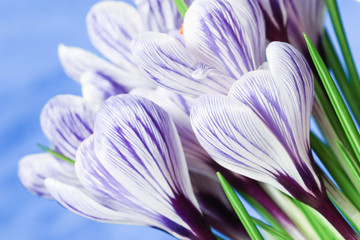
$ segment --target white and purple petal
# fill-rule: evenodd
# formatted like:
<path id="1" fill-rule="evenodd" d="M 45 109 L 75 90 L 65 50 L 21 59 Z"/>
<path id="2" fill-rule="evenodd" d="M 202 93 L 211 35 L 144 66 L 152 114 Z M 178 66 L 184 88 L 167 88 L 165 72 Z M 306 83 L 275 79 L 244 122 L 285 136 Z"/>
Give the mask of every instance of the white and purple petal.
<path id="1" fill-rule="evenodd" d="M 269 69 L 276 83 L 279 93 L 279 97 L 286 108 L 287 116 L 291 128 L 293 133 L 298 140 L 295 145 L 305 151 L 310 152 L 309 134 L 310 130 L 310 118 L 314 97 L 314 89 L 312 72 L 306 60 L 298 50 L 289 44 L 278 42 L 273 42 L 267 48 L 266 53 L 269 65 Z M 302 161 L 306 161 L 305 157 Z"/>
<path id="2" fill-rule="evenodd" d="M 120 68 L 136 75 L 138 70 L 130 49 L 130 43 L 137 34 L 144 31 L 141 18 L 138 11 L 128 3 L 115 1 L 101 1 L 93 6 L 87 16 L 87 27 L 90 39 L 93 45 L 106 57 L 114 63 Z"/>
<path id="3" fill-rule="evenodd" d="M 133 216 L 137 215 L 140 219 L 150 219 L 155 217 L 151 215 L 147 217 L 147 213 L 141 206 L 141 204 L 131 201 L 132 197 L 126 189 L 102 166 L 94 151 L 94 139 L 92 134 L 90 137 L 83 141 L 77 153 L 75 167 L 76 173 L 80 181 L 90 194 L 102 205 L 114 210 L 129 214 L 129 216 L 133 215 Z"/>
<path id="4" fill-rule="evenodd" d="M 93 125 L 95 117 L 95 113 L 92 105 L 88 103 L 81 97 L 70 95 L 58 95 L 48 101 L 41 113 L 40 119 L 42 128 L 44 133 L 58 152 L 74 160 L 76 155 L 76 152 L 81 142 L 93 133 Z"/>
<path id="5" fill-rule="evenodd" d="M 73 186 L 64 183 L 55 179 L 51 178 L 47 178 L 45 181 L 45 185 L 47 189 L 51 195 L 56 201 L 69 210 L 84 217 L 97 221 L 111 223 L 131 224 L 135 224 L 134 219 L 131 218 L 128 213 L 124 213 L 117 211 L 111 209 L 107 207 L 102 205 L 83 191 Z M 138 226 L 141 219 L 139 219 Z"/>
<path id="6" fill-rule="evenodd" d="M 82 95 L 85 100 L 92 102 L 96 102 L 100 104 L 105 101 L 109 97 L 124 93 L 128 93 L 125 87 L 119 84 L 106 76 L 105 76 L 98 72 L 88 71 L 81 76 Z"/>
<path id="7" fill-rule="evenodd" d="M 182 19 L 180 14 L 173 0 L 133 0 L 138 9 L 144 25 L 147 30 L 158 32 L 166 32 L 170 30 L 179 29 L 182 23 Z"/>
<path id="8" fill-rule="evenodd" d="M 190 123 L 190 108 L 194 99 L 190 99 L 177 94 L 173 93 L 161 88 L 157 88 L 156 90 L 140 88 L 136 88 L 129 93 L 132 94 L 147 98 L 163 108 L 169 115 L 174 122 L 178 131 L 182 146 L 183 147 L 187 163 L 190 171 L 197 172 L 207 175 L 215 174 L 212 168 L 214 162 L 204 149 L 201 146 L 196 138 Z"/>
<path id="9" fill-rule="evenodd" d="M 304 179 L 302 173 L 298 171 L 297 167 L 291 157 L 282 144 L 258 114 L 249 107 L 234 98 L 216 95 L 206 95 L 199 98 L 192 108 L 191 117 L 192 126 L 199 141 L 204 148 L 212 157 L 216 161 L 224 167 L 235 172 L 256 180 L 268 183 L 290 195 L 297 196 L 301 194 L 314 197 L 315 193 L 313 191 L 318 190 L 317 182 L 308 182 L 307 178 Z"/>
<path id="10" fill-rule="evenodd" d="M 95 153 L 104 167 L 117 181 L 123 185 L 132 196 L 140 202 L 144 208 L 158 216 L 158 220 L 169 229 L 184 235 L 190 238 L 199 235 L 210 236 L 206 225 L 194 226 L 194 222 L 201 221 L 202 216 L 192 190 L 183 152 L 175 126 L 165 111 L 150 101 L 143 98 L 131 95 L 119 95 L 110 98 L 104 103 L 96 118 L 94 135 L 95 145 Z"/>
<path id="11" fill-rule="evenodd" d="M 22 158 L 19 163 L 18 168 L 18 175 L 20 180 L 25 187 L 33 194 L 47 198 L 52 198 L 46 187 L 43 181 L 47 178 L 53 178 L 57 179 L 62 182 L 80 186 L 80 184 L 76 176 L 73 168 L 70 164 L 56 159 L 48 153 L 43 153 L 37 154 L 28 155 Z"/>
<path id="12" fill-rule="evenodd" d="M 82 75 L 86 72 L 91 71 L 96 72 L 100 74 L 106 78 L 123 86 L 128 90 L 140 86 L 146 87 L 147 86 L 151 87 L 152 85 L 151 81 L 148 81 L 142 77 L 137 76 L 130 73 L 121 69 L 110 63 L 100 58 L 94 54 L 85 50 L 79 48 L 73 47 L 68 47 L 64 45 L 59 45 L 58 52 L 59 58 L 62 65 L 66 74 L 71 78 L 78 82 L 80 82 Z"/>
<path id="13" fill-rule="evenodd" d="M 186 13 L 184 21 L 184 36 L 186 48 L 190 51 L 197 60 L 217 69 L 222 72 L 229 75 L 234 78 L 238 79 L 246 72 L 257 69 L 265 60 L 264 54 L 265 44 L 265 23 L 260 8 L 256 2 L 252 0 L 216 0 L 212 1 L 204 0 L 196 0 L 191 6 Z"/>
<path id="14" fill-rule="evenodd" d="M 231 78 L 215 69 L 197 61 L 186 49 L 179 41 L 169 35 L 165 34 L 151 32 L 147 32 L 139 35 L 134 41 L 132 45 L 132 50 L 139 65 L 149 78 L 153 80 L 161 86 L 181 94 L 185 94 L 190 96 L 195 97 L 205 93 L 216 92 L 227 94 L 228 91 L 235 79 Z"/>

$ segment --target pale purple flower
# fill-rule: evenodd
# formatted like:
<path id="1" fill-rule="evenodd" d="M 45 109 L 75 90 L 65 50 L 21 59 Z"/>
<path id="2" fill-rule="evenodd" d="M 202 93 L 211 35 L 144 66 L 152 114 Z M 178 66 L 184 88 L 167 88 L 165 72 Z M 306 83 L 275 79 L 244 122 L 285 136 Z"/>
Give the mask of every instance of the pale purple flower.
<path id="1" fill-rule="evenodd" d="M 309 141 L 310 123 L 310 116 L 314 97 L 312 72 L 305 59 L 298 50 L 289 44 L 278 42 L 273 42 L 266 48 L 268 63 L 263 65 L 261 69 L 247 73 L 233 85 L 228 95 L 211 94 L 202 96 L 195 102 L 191 112 L 191 121 L 196 135 L 201 144 L 214 160 L 224 167 L 248 177 L 271 185 L 291 196 L 313 207 L 326 217 L 341 234 L 346 239 L 358 239 L 357 235 L 342 217 L 327 197 L 324 185 L 318 174 L 317 169 L 313 160 Z"/>
<path id="2" fill-rule="evenodd" d="M 94 134 L 82 143 L 78 152 L 75 165 L 76 172 L 84 188 L 83 190 L 65 183 L 49 178 L 45 180 L 45 185 L 53 197 L 66 208 L 85 217 L 100 221 L 151 226 L 163 229 L 181 239 L 214 239 L 208 226 L 202 214 L 192 189 L 183 151 L 174 123 L 165 111 L 150 101 L 140 97 L 128 95 L 121 95 L 107 99 L 97 114 L 94 126 Z"/>
<path id="3" fill-rule="evenodd" d="M 178 93 L 196 97 L 206 93 L 217 92 L 226 94 L 233 83 L 245 73 L 257 69 L 265 60 L 265 24 L 259 5 L 253 0 L 196 0 L 189 8 L 184 19 L 184 36 L 185 46 L 174 37 L 164 34 L 151 32 L 141 34 L 132 42 L 132 49 L 138 63 L 145 73 L 154 81 L 161 86 Z"/>
<path id="4" fill-rule="evenodd" d="M 125 93 L 136 87 L 146 87 L 151 88 L 155 86 L 140 72 L 130 49 L 130 44 L 133 39 L 138 34 L 145 31 L 156 31 L 168 33 L 175 36 L 180 35 L 177 30 L 181 25 L 181 17 L 177 10 L 175 3 L 171 0 L 157 1 L 159 0 L 137 0 L 135 2 L 137 9 L 128 3 L 113 1 L 102 1 L 94 5 L 87 15 L 87 27 L 90 39 L 94 46 L 108 59 L 113 63 L 108 62 L 85 50 L 73 47 L 59 46 L 59 57 L 64 69 L 68 76 L 82 84 L 84 97 L 100 101 L 105 100 L 108 95 L 101 92 L 97 94 L 96 89 L 110 91 L 103 87 L 110 87 L 117 91 L 111 90 L 111 94 L 121 93 Z"/>
<path id="5" fill-rule="evenodd" d="M 243 175 L 272 185 L 292 196 L 307 202 L 311 202 L 324 192 L 323 186 L 315 171 L 309 144 L 309 127 L 310 117 L 313 100 L 313 82 L 311 70 L 303 56 L 293 47 L 285 43 L 273 42 L 267 48 L 268 65 L 263 69 L 247 73 L 238 81 L 233 86 L 228 96 L 208 95 L 199 98 L 192 109 L 191 120 L 198 140 L 211 156 L 221 165 Z"/>

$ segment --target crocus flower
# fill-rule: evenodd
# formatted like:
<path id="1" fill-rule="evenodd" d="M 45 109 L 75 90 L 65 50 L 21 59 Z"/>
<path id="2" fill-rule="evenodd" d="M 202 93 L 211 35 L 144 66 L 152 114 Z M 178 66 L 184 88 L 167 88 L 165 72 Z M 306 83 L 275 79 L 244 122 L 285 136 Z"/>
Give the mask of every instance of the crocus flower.
<path id="1" fill-rule="evenodd" d="M 59 45 L 59 57 L 66 73 L 76 81 L 81 82 L 83 98 L 72 96 L 60 96 L 50 100 L 43 110 L 41 117 L 43 131 L 53 145 L 55 151 L 68 157 L 74 159 L 78 147 L 82 141 L 92 133 L 93 117 L 97 110 L 105 100 L 111 96 L 128 92 L 132 89 L 140 86 L 144 88 L 152 88 L 153 84 L 149 81 L 138 71 L 129 47 L 130 43 L 137 33 L 147 30 L 157 30 L 167 32 L 174 32 L 181 24 L 179 20 L 181 18 L 172 0 L 157 2 L 159 1 L 136 1 L 138 10 L 132 6 L 123 2 L 107 1 L 96 3 L 87 16 L 87 25 L 90 38 L 95 47 L 99 49 L 105 56 L 114 61 L 115 64 L 106 61 L 89 52 L 79 48 L 67 47 L 63 45 Z M 49 196 L 42 184 L 45 177 L 65 175 L 70 179 L 76 179 L 73 172 L 73 167 L 63 161 L 53 164 L 56 159 L 48 154 L 26 156 L 19 164 L 19 176 L 25 186 L 34 193 L 45 196 Z"/>
<path id="2" fill-rule="evenodd" d="M 253 179 L 270 184 L 291 196 L 310 205 L 322 213 L 346 239 L 357 239 L 354 233 L 327 198 L 324 186 L 318 175 L 312 158 L 309 140 L 310 117 L 313 100 L 313 81 L 311 71 L 305 59 L 300 52 L 290 45 L 278 42 L 272 42 L 266 50 L 268 62 L 262 69 L 245 74 L 231 89 L 228 96 L 216 95 L 206 95 L 199 98 L 192 109 L 191 114 L 191 121 L 198 139 L 207 152 L 221 165 L 233 171 Z"/>
<path id="3" fill-rule="evenodd" d="M 123 2 L 111 1 L 102 1 L 94 5 L 87 16 L 87 27 L 90 39 L 93 44 L 105 57 L 109 59 L 112 63 L 106 61 L 87 51 L 73 47 L 59 46 L 59 57 L 62 64 L 67 75 L 76 81 L 81 82 L 85 89 L 93 88 L 91 85 L 99 86 L 97 82 L 103 82 L 104 79 L 122 92 L 127 92 L 135 87 L 153 87 L 153 84 L 140 72 L 130 49 L 130 44 L 133 39 L 138 34 L 145 31 L 156 31 L 168 33 L 175 36 L 179 35 L 178 30 L 181 25 L 181 17 L 173 0 L 155 1 L 157 0 L 136 0 L 135 2 L 137 9 L 131 5 Z M 87 72 L 91 73 L 94 80 L 88 81 L 89 75 L 82 77 Z M 99 81 L 94 81 L 98 77 Z"/>
<path id="4" fill-rule="evenodd" d="M 138 63 L 149 78 L 161 86 L 178 93 L 196 97 L 205 93 L 216 92 L 227 94 L 232 84 L 246 72 L 257 69 L 265 60 L 265 23 L 260 8 L 256 2 L 251 0 L 196 0 L 189 8 L 185 15 L 183 31 L 185 46 L 175 38 L 169 35 L 154 32 L 139 34 L 132 44 L 132 49 Z"/>
<path id="5" fill-rule="evenodd" d="M 192 189 L 183 151 L 174 123 L 165 111 L 150 101 L 140 97 L 128 95 L 119 95 L 110 98 L 103 104 L 96 117 L 94 128 L 94 134 L 81 144 L 76 160 L 75 167 L 78 176 L 85 189 L 83 190 L 50 178 L 45 180 L 45 184 L 52 196 L 66 208 L 83 216 L 100 221 L 153 226 L 164 230 L 181 239 L 214 239 L 208 226 L 202 214 Z"/>

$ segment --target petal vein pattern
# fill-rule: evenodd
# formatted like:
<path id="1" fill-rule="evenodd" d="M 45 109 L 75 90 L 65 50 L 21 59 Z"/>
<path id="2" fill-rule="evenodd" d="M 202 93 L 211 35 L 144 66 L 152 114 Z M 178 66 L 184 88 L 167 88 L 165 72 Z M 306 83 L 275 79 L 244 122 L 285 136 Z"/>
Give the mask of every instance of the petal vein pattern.
<path id="1" fill-rule="evenodd" d="M 210 66 L 236 79 L 238 79 L 246 72 L 256 69 L 264 61 L 265 33 L 264 20 L 260 8 L 256 2 L 249 0 L 216 0 L 212 1 L 202 0 L 197 0 L 192 5 L 187 12 L 184 21 L 184 36 L 186 48 L 190 51 L 197 60 Z"/>
<path id="2" fill-rule="evenodd" d="M 185 197 L 199 212 L 199 207 L 191 187 L 184 156 L 178 135 L 174 124 L 164 110 L 158 107 L 146 99 L 129 95 L 120 95 L 108 99 L 101 108 L 95 121 L 95 129 L 94 134 L 96 155 L 104 167 L 118 182 L 122 184 L 131 195 L 145 208 L 156 212 L 159 217 L 165 218 L 189 230 L 188 224 L 181 217 L 174 204 L 179 197 Z"/>
<path id="3" fill-rule="evenodd" d="M 87 16 L 87 26 L 90 39 L 94 46 L 110 60 L 123 70 L 136 73 L 137 67 L 130 50 L 130 44 L 133 38 L 139 33 L 144 31 L 140 16 L 137 10 L 129 4 L 123 2 L 107 1 L 101 2 L 94 5 Z"/>
<path id="4" fill-rule="evenodd" d="M 170 35 L 151 32 L 141 34 L 132 42 L 132 50 L 139 65 L 144 71 L 147 76 L 161 86 L 177 93 L 195 97 L 205 93 L 218 92 L 226 94 L 234 81 L 234 79 L 222 73 L 217 70 L 197 61 L 186 49 L 180 42 Z"/>

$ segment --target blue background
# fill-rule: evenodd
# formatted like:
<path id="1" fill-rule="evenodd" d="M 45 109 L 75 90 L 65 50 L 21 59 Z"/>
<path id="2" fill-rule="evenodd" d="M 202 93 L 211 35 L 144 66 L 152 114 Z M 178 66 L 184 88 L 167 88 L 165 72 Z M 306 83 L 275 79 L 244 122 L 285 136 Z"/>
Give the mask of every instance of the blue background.
<path id="1" fill-rule="evenodd" d="M 80 86 L 65 75 L 57 58 L 57 46 L 61 43 L 72 46 L 76 46 L 96 52 L 90 43 L 87 37 L 85 22 L 86 13 L 96 1 L 90 0 L 65 1 L 61 0 L 42 1 L 38 0 L 0 0 L 0 123 L 0 239 L 34 239 L 38 240 L 75 239 L 123 239 L 127 240 L 136 239 L 173 239 L 163 232 L 145 227 L 129 226 L 98 223 L 78 216 L 64 209 L 54 202 L 31 195 L 21 184 L 17 177 L 17 164 L 22 157 L 28 154 L 41 152 L 35 145 L 38 142 L 47 144 L 48 142 L 42 133 L 39 122 L 39 114 L 46 101 L 57 94 L 70 93 L 80 95 Z M 359 29 L 360 11 L 360 3 L 353 0 L 340 0 L 339 4 L 351 47 L 359 69 L 360 66 L 360 33 Z M 326 24 L 329 25 L 329 19 L 326 17 Z"/>

